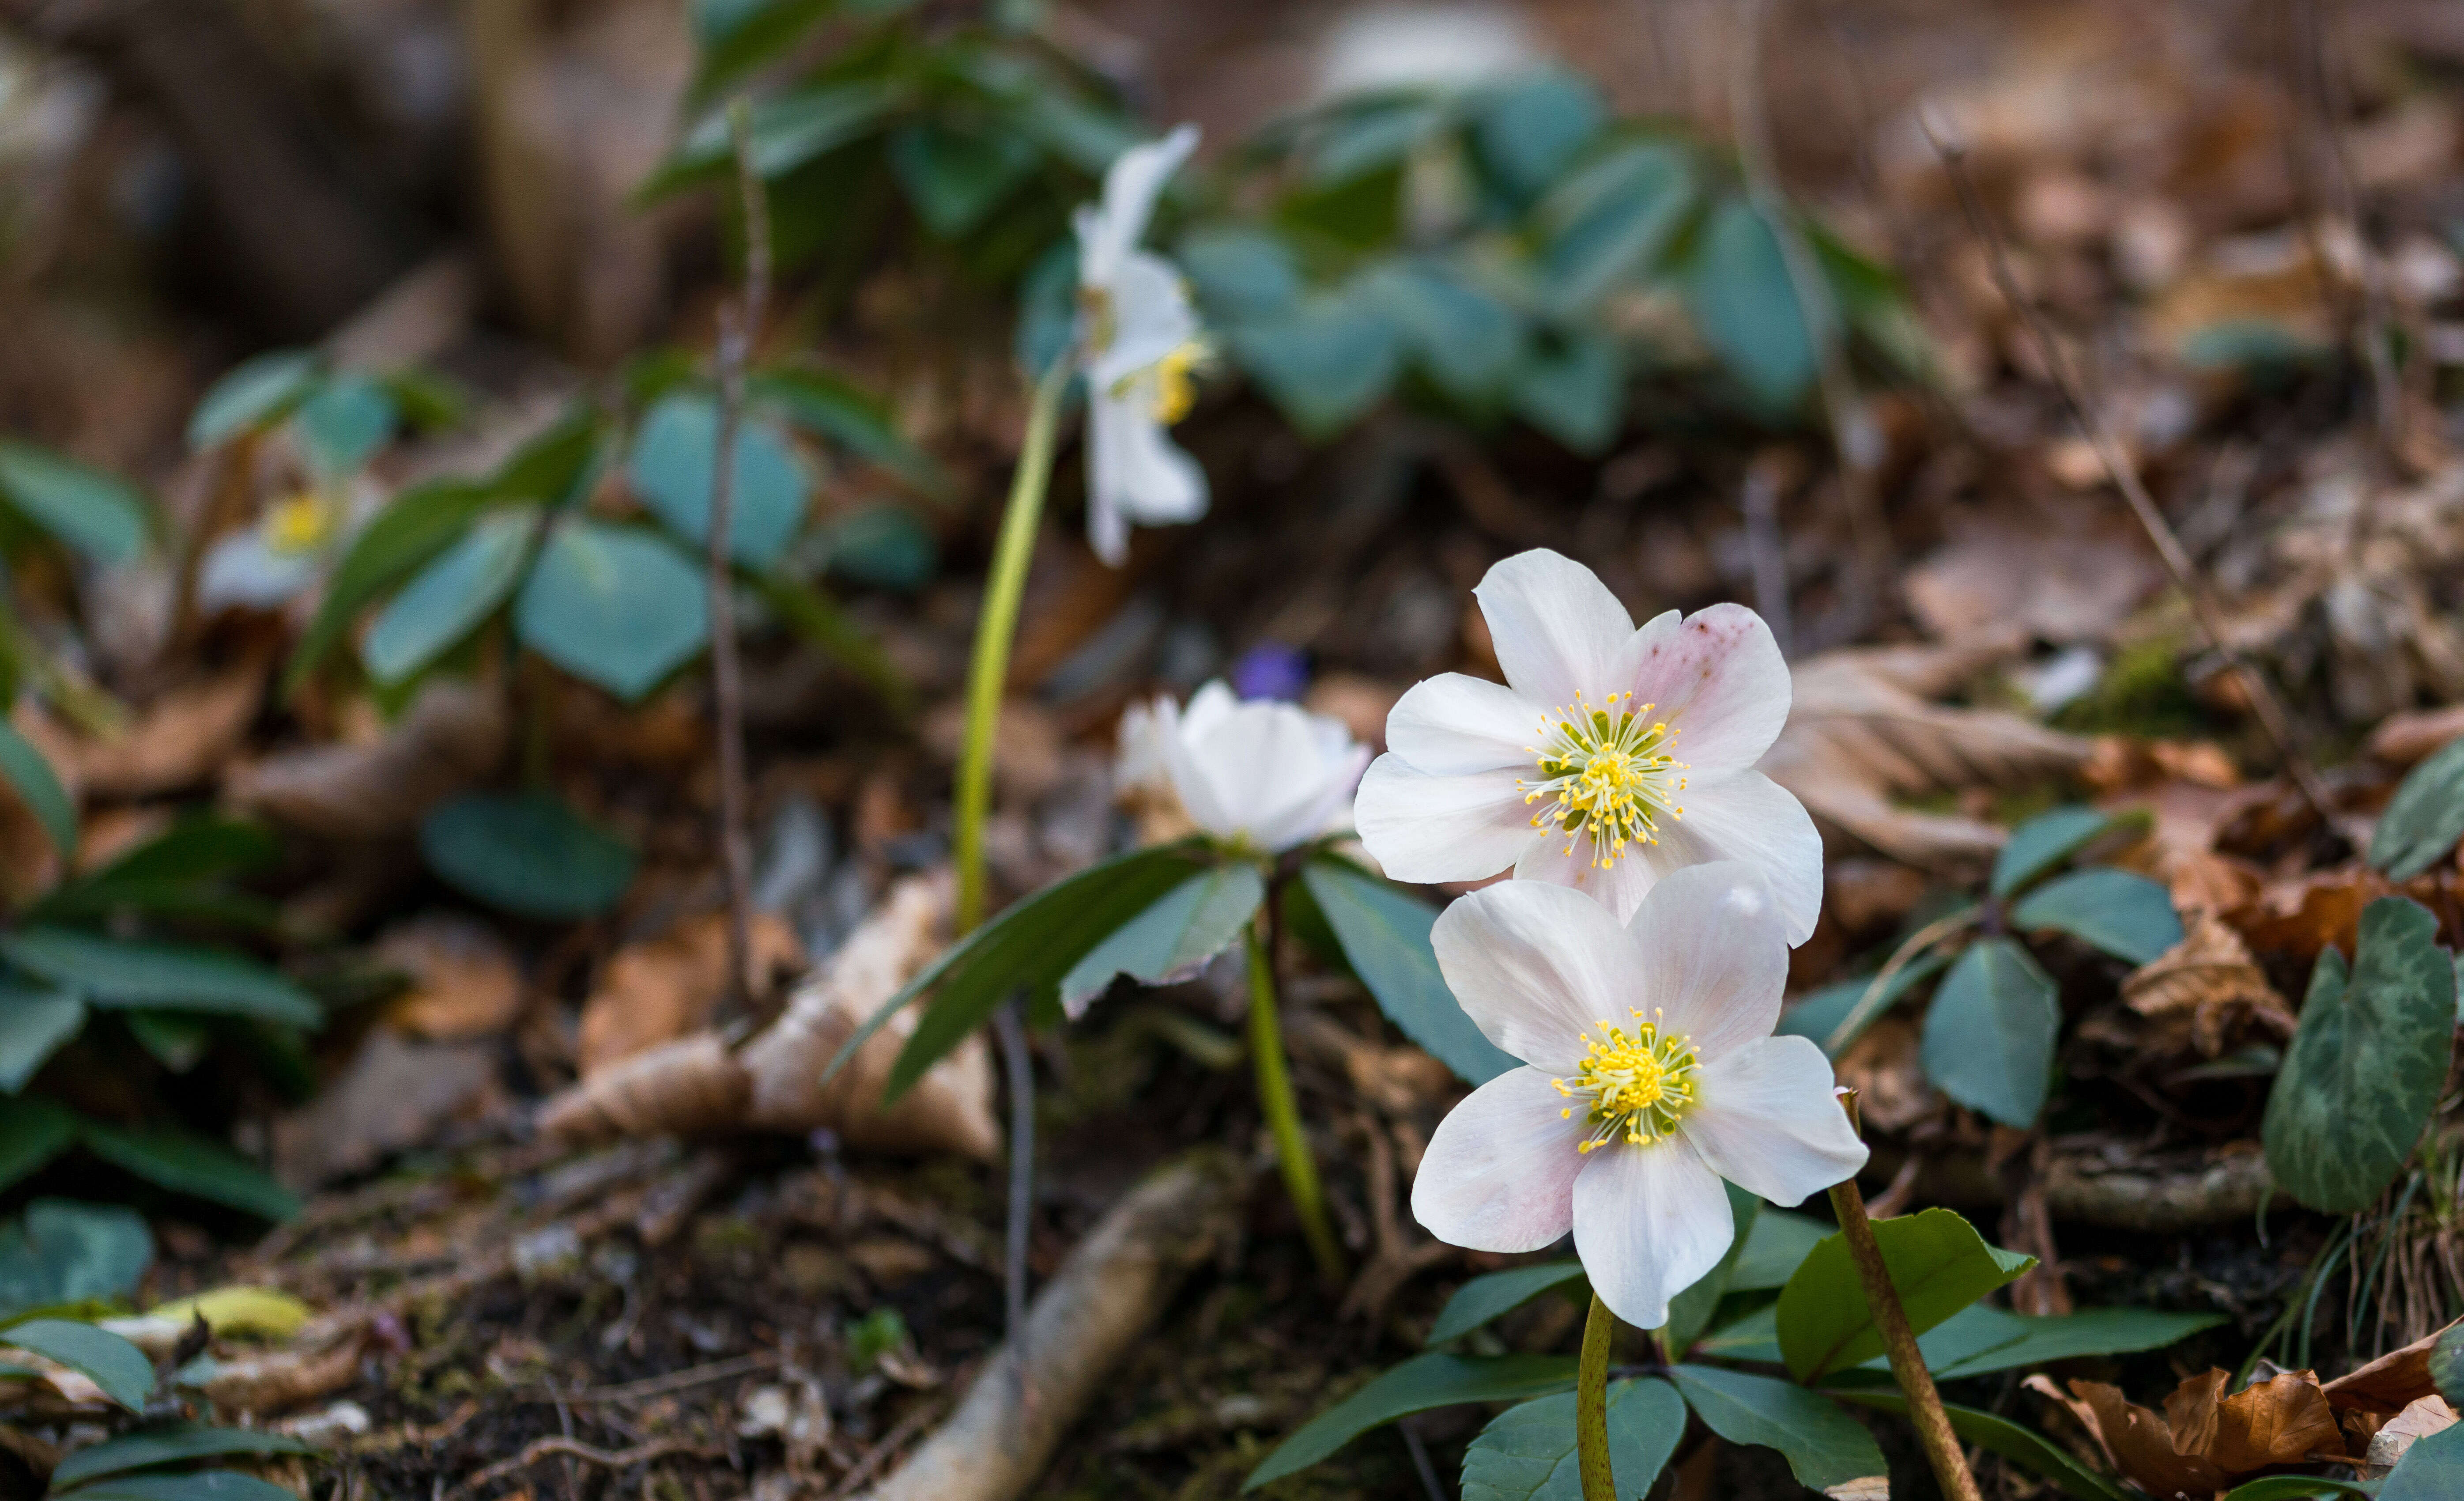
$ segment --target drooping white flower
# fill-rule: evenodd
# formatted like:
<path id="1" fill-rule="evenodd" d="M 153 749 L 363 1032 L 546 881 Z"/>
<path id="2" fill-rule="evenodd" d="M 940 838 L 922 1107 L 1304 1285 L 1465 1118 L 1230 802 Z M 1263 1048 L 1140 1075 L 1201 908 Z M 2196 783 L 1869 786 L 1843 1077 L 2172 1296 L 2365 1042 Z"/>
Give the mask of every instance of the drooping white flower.
<path id="1" fill-rule="evenodd" d="M 1196 394 L 1191 372 L 1206 354 L 1198 319 L 1181 276 L 1169 260 L 1138 247 L 1164 184 L 1197 146 L 1198 127 L 1185 123 L 1160 141 L 1130 147 L 1107 170 L 1101 204 L 1083 206 L 1076 214 L 1083 322 L 1080 359 L 1089 384 L 1089 521 L 1090 545 L 1105 562 L 1116 565 L 1125 559 L 1129 525 L 1192 521 L 1204 514 L 1210 497 L 1205 474 L 1193 458 L 1170 440 L 1167 429 L 1188 411 Z"/>
<path id="2" fill-rule="evenodd" d="M 1340 720 L 1276 700 L 1240 700 L 1225 683 L 1215 679 L 1198 690 L 1185 708 L 1165 696 L 1123 715 L 1115 783 L 1120 786 L 1169 787 L 1199 829 L 1270 854 L 1351 827 L 1353 792 L 1371 755 Z"/>
<path id="3" fill-rule="evenodd" d="M 1734 1233 L 1722 1179 L 1780 1205 L 1793 1205 L 1855 1173 L 1868 1156 L 1835 1097 L 1832 1066 L 1810 1039 L 1773 1036 L 1789 964 L 1781 916 L 1761 878 L 1737 861 L 1680 869 L 1655 885 L 1626 927 L 1595 901 L 1550 883 L 1509 881 L 1456 900 L 1431 934 L 1441 972 L 1466 1012 L 1491 1041 L 1527 1063 L 1485 1084 L 1445 1117 L 1431 1139 L 1413 1186 L 1413 1213 L 1439 1239 L 1475 1249 L 1517 1253 L 1545 1247 L 1571 1229 L 1593 1287 L 1621 1320 L 1647 1329 L 1666 1322 L 1668 1299 L 1716 1266 Z"/>
<path id="4" fill-rule="evenodd" d="M 1733 858 L 1752 866 L 1775 895 L 1791 945 L 1812 934 L 1822 896 L 1820 838 L 1796 798 L 1753 768 L 1789 716 L 1792 680 L 1768 626 L 1750 608 L 1725 603 L 1682 618 L 1671 609 L 1639 628 L 1591 569 L 1542 548 L 1498 562 L 1475 588 L 1507 684 L 1449 673 L 1414 685 L 1389 714 L 1387 753 L 1371 767 L 1358 793 L 1362 843 L 1393 878 L 1420 883 L 1477 880 L 1504 872 L 1587 891 L 1621 920 L 1632 916 L 1655 882 L 1689 865 Z"/>

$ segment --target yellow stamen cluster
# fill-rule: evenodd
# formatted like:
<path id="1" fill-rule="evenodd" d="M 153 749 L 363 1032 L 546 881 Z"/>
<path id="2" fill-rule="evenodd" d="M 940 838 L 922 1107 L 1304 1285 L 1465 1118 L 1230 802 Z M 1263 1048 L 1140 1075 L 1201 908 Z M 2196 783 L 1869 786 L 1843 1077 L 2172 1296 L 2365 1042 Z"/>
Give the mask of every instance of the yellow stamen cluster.
<path id="1" fill-rule="evenodd" d="M 1152 368 L 1155 383 L 1153 409 L 1156 422 L 1168 427 L 1177 424 L 1193 408 L 1196 398 L 1196 385 L 1192 375 L 1209 357 L 1209 349 L 1199 342 L 1188 341 L 1170 351 Z"/>
<path id="2" fill-rule="evenodd" d="M 275 553 L 296 555 L 318 550 L 332 539 L 339 517 L 339 508 L 326 498 L 311 491 L 303 491 L 269 507 L 260 522 L 265 545 Z"/>
<path id="3" fill-rule="evenodd" d="M 1600 1037 L 1581 1036 L 1589 1050 L 1573 1080 L 1556 1079 L 1551 1082 L 1563 1097 L 1588 1101 L 1586 1119 L 1594 1129 L 1577 1150 L 1584 1154 L 1618 1139 L 1644 1146 L 1669 1136 L 1695 1103 L 1699 1061 L 1689 1039 L 1663 1032 L 1658 1013 L 1648 1021 L 1639 1008 L 1631 1012 L 1638 1025 L 1633 1033 L 1599 1021 Z M 1561 1118 L 1573 1118 L 1576 1105 L 1561 1111 Z"/>
<path id="4" fill-rule="evenodd" d="M 1674 796 L 1686 786 L 1685 766 L 1668 751 L 1677 732 L 1664 722 L 1646 719 L 1655 704 L 1634 705 L 1634 695 L 1610 694 L 1603 707 L 1592 708 L 1582 696 L 1542 721 L 1540 745 L 1526 748 L 1537 761 L 1537 777 L 1517 781 L 1528 804 L 1548 800 L 1550 805 L 1530 821 L 1535 829 L 1553 826 L 1568 836 L 1567 853 L 1572 853 L 1579 837 L 1588 832 L 1593 848 L 1592 865 L 1604 871 L 1614 866 L 1631 843 L 1656 843 L 1659 816 L 1683 817 Z"/>

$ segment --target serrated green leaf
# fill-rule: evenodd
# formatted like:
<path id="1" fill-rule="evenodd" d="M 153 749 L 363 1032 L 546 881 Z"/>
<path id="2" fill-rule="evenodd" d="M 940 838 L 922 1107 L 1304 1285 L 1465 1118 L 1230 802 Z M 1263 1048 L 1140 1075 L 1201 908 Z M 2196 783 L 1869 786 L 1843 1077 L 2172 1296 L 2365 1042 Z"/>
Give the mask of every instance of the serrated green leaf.
<path id="1" fill-rule="evenodd" d="M 2065 806 L 2036 816 L 2013 828 L 1995 859 L 1988 886 L 1992 894 L 2006 897 L 2081 850 L 2114 824 L 2112 815 L 2088 806 Z"/>
<path id="2" fill-rule="evenodd" d="M 73 1369 L 94 1380 L 112 1400 L 133 1410 L 142 1410 L 154 1385 L 153 1362 L 131 1341 L 87 1323 L 56 1319 L 37 1319 L 0 1330 L 0 1344 L 25 1350 Z"/>
<path id="3" fill-rule="evenodd" d="M 1916 1215 L 1875 1221 L 1873 1229 L 1913 1333 L 1921 1335 L 2035 1267 L 2036 1258 L 1991 1247 L 1966 1220 L 1948 1209 L 1929 1208 Z M 1816 1246 L 1788 1281 L 1776 1307 L 1776 1332 L 1786 1364 L 1799 1380 L 1809 1380 L 1859 1364 L 1883 1352 L 1882 1336 L 1873 1322 L 1862 1282 L 1843 1235 L 1834 1234 Z"/>
<path id="4" fill-rule="evenodd" d="M 1450 1296 L 1423 1342 L 1431 1349 L 1477 1329 L 1543 1293 L 1582 1281 L 1586 1275 L 1579 1259 L 1565 1259 L 1486 1273 L 1467 1281 Z"/>
<path id="5" fill-rule="evenodd" d="M 1466 1451 L 1462 1471 L 1462 1501 L 1582 1501 L 1575 1426 L 1575 1395 L 1568 1393 L 1523 1402 L 1487 1423 Z M 1686 1429 L 1685 1402 L 1663 1380 L 1646 1379 L 1612 1381 L 1605 1389 L 1609 1456 L 1617 1495 L 1638 1496 L 1647 1493 Z"/>
<path id="6" fill-rule="evenodd" d="M 674 548 L 648 532 L 568 519 L 557 525 L 517 599 L 515 619 L 522 642 L 559 666 L 627 701 L 635 700 L 701 651 L 708 638 L 708 596 L 703 574 Z"/>
<path id="7" fill-rule="evenodd" d="M 1944 1403 L 1951 1427 L 1961 1438 L 2035 1473 L 2076 1501 L 2138 1501 L 2139 1492 L 2126 1490 L 2086 1468 L 2033 1431 L 1991 1413 L 1951 1403 Z M 1904 1417 L 1907 1403 L 1901 1392 L 1885 1388 L 1840 1390 L 1835 1395 L 1858 1404 Z"/>
<path id="8" fill-rule="evenodd" d="M 31 522 L 65 545 L 102 564 L 119 563 L 136 556 L 145 538 L 147 506 L 143 496 L 120 478 L 29 444 L 0 438 L 0 496 Z"/>
<path id="9" fill-rule="evenodd" d="M 1518 1401 L 1573 1389 L 1577 1364 L 1572 1357 L 1523 1355 L 1478 1357 L 1433 1353 L 1416 1357 L 1381 1374 L 1356 1394 L 1315 1417 L 1286 1439 L 1243 1483 L 1244 1492 L 1308 1468 L 1331 1455 L 1362 1432 L 1414 1413 L 1466 1402 Z"/>
<path id="10" fill-rule="evenodd" d="M 458 643 L 504 603 L 519 580 L 539 523 L 537 511 L 525 505 L 484 517 L 427 565 L 379 612 L 362 642 L 360 652 L 372 679 L 389 686 L 406 681 Z"/>
<path id="11" fill-rule="evenodd" d="M 2005 937 L 1980 939 L 1963 953 L 1937 988 L 1925 1021 L 1920 1057 L 1927 1077 L 1950 1098 L 2017 1130 L 2032 1126 L 2045 1100 L 2061 1016 L 2057 987 L 2023 947 Z"/>
<path id="12" fill-rule="evenodd" d="M 15 965 L 101 1006 L 137 1006 L 250 1016 L 309 1028 L 322 1025 L 323 1012 L 314 999 L 275 972 L 239 955 L 197 947 L 109 938 L 65 927 L 31 926 L 0 938 L 0 953 Z"/>
<path id="13" fill-rule="evenodd" d="M 2107 867 L 2093 867 L 2064 874 L 2035 889 L 2013 906 L 2009 916 L 2013 926 L 2026 931 L 2053 930 L 2064 932 L 2134 965 L 2147 964 L 2182 940 L 2183 930 L 2167 887 L 2144 876 Z"/>
<path id="14" fill-rule="evenodd" d="M 100 1477 L 200 1459 L 239 1455 L 307 1454 L 316 1452 L 314 1446 L 289 1436 L 261 1429 L 244 1429 L 180 1424 L 138 1430 L 77 1450 L 62 1459 L 50 1477 L 55 1492 Z"/>
<path id="15" fill-rule="evenodd" d="M 85 1018 L 85 1005 L 74 995 L 61 991 L 0 982 L 0 1093 L 14 1094 L 28 1083 L 51 1056 L 81 1030 Z"/>
<path id="16" fill-rule="evenodd" d="M 630 452 L 628 474 L 633 490 L 661 520 L 698 550 L 707 548 L 719 416 L 716 401 L 700 392 L 677 391 L 661 398 L 643 418 Z M 768 566 L 794 538 L 803 520 L 814 482 L 808 469 L 783 432 L 763 418 L 742 421 L 736 435 L 728 550 L 735 563 L 754 569 Z"/>
<path id="17" fill-rule="evenodd" d="M 74 857 L 78 832 L 76 807 L 43 754 L 11 726 L 0 720 L 0 771 L 39 824 L 64 863 Z"/>
<path id="18" fill-rule="evenodd" d="M 271 426 L 305 397 L 314 385 L 319 365 L 319 357 L 309 350 L 278 350 L 256 356 L 229 370 L 210 386 L 192 412 L 186 435 L 191 449 L 209 449 L 245 431 Z"/>
<path id="19" fill-rule="evenodd" d="M 1097 944 L 1064 975 L 1060 982 L 1060 1000 L 1066 1013 L 1075 1019 L 1121 975 L 1152 986 L 1187 978 L 1238 939 L 1265 895 L 1265 881 L 1257 867 L 1245 861 L 1232 861 L 1199 873 L 1169 892 Z"/>
<path id="20" fill-rule="evenodd" d="M 2436 944 L 2437 921 L 2427 909 L 2403 897 L 2372 901 L 2360 919 L 2357 957 L 2348 977 L 2342 954 L 2330 947 L 2320 954 L 2296 1033 L 2270 1094 L 2261 1135 L 2274 1180 L 2306 1206 L 2325 1213 L 2356 1212 L 2368 1206 L 2406 1165 L 2445 1083 L 2455 1023 L 2457 980 L 2454 965 Z"/>
<path id="21" fill-rule="evenodd" d="M 355 537 L 328 580 L 315 617 L 301 635 L 284 673 L 283 692 L 288 696 L 344 637 L 357 614 L 398 582 L 413 574 L 452 544 L 497 495 L 488 484 L 449 479 L 416 487 L 400 495 Z"/>
<path id="22" fill-rule="evenodd" d="M 1888 1474 L 1888 1468 L 1869 1433 L 1826 1398 L 1783 1380 L 1708 1366 L 1678 1364 L 1667 1373 L 1695 1413 L 1715 1432 L 1730 1443 L 1770 1447 L 1780 1451 L 1799 1484 L 1818 1490 L 1861 1478 Z"/>
<path id="23" fill-rule="evenodd" d="M 2373 829 L 2368 852 L 2370 862 L 2397 881 L 2411 879 L 2453 851 L 2464 834 L 2464 739 L 2457 739 L 2420 762 L 2402 781 Z"/>
<path id="24" fill-rule="evenodd" d="M 1356 974 L 1387 1016 L 1405 1035 L 1471 1084 L 1481 1084 L 1519 1065 L 1517 1060 L 1492 1045 L 1464 1013 L 1439 970 L 1429 937 L 1438 914 L 1434 908 L 1336 858 L 1321 856 L 1303 867 L 1302 879 Z"/>
<path id="25" fill-rule="evenodd" d="M 420 839 L 423 853 L 439 877 L 475 899 L 517 915 L 551 920 L 579 919 L 612 908 L 630 885 L 637 860 L 631 848 L 547 793 L 510 794 L 469 794 L 437 806 L 423 821 Z"/>
<path id="26" fill-rule="evenodd" d="M 244 1210 L 275 1222 L 290 1218 L 299 1207 L 297 1197 L 236 1153 L 203 1137 L 173 1128 L 121 1129 L 89 1121 L 79 1124 L 78 1135 L 90 1151 L 126 1172 L 155 1185 Z"/>

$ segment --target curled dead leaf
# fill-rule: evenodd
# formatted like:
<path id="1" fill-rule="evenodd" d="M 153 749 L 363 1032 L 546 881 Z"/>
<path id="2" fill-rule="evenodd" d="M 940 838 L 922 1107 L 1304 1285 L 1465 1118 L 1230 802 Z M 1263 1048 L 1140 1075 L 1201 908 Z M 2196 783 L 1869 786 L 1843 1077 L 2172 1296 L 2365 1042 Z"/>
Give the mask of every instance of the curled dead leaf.
<path id="1" fill-rule="evenodd" d="M 2350 955 L 2356 942 L 2362 910 L 2392 890 L 2385 878 L 2365 866 L 2355 865 L 2270 882 L 2255 899 L 2225 912 L 2222 918 L 2241 935 L 2254 953 L 2286 955 L 2306 969 L 2323 948 L 2334 946 Z"/>
<path id="2" fill-rule="evenodd" d="M 2378 1358 L 2324 1385 L 2329 1403 L 2337 1408 L 2392 1416 L 2436 1389 L 2430 1371 L 2430 1358 L 2437 1341 L 2451 1324 L 2397 1350 Z"/>
<path id="3" fill-rule="evenodd" d="M 171 689 L 143 709 L 116 735 L 106 739 L 77 739 L 70 742 L 77 782 L 88 795 L 139 798 L 210 783 L 240 745 L 261 705 L 268 668 L 260 659 L 242 662 L 210 678 Z"/>
<path id="4" fill-rule="evenodd" d="M 494 927 L 465 914 L 439 912 L 416 916 L 380 933 L 371 949 L 376 962 L 408 975 L 411 985 L 386 1007 L 385 1022 L 399 1030 L 433 1041 L 471 1040 L 495 1035 L 512 1025 L 522 1004 L 522 980 L 514 952 Z"/>
<path id="5" fill-rule="evenodd" d="M 2365 1478 L 2383 1478 L 2404 1456 L 2414 1442 L 2455 1425 L 2459 1415 L 2440 1397 L 2433 1393 L 2417 1399 L 2381 1425 L 2369 1437 L 2361 1467 Z"/>
<path id="6" fill-rule="evenodd" d="M 2186 1041 L 2204 1057 L 2216 1058 L 2250 1030 L 2264 1032 L 2278 1042 L 2289 1039 L 2298 1024 L 2292 1009 L 2271 985 L 2239 934 L 2208 910 L 2193 911 L 2182 940 L 2125 979 L 2121 993 L 2129 1009 L 2158 1024 L 2161 1031 L 2147 1045 L 2177 1051 Z"/>
<path id="7" fill-rule="evenodd" d="M 2338 1424 L 2314 1373 L 2291 1371 L 2229 1394 L 2230 1373 L 2212 1369 L 2184 1380 L 2164 1402 L 2162 1413 L 2129 1402 L 2117 1386 L 2080 1380 L 2069 1381 L 2067 1395 L 2043 1375 L 2030 1377 L 2024 1385 L 2067 1408 L 2094 1437 L 2116 1470 L 2161 1501 L 2206 1501 L 2242 1476 L 2277 1467 L 2306 1463 L 2348 1463 Z"/>
<path id="8" fill-rule="evenodd" d="M 432 806 L 491 775 L 503 758 L 509 737 L 502 695 L 492 686 L 441 678 L 426 686 L 408 711 L 375 743 L 324 745 L 280 754 L 231 769 L 225 789 L 235 804 L 294 828 L 333 838 L 374 839 L 407 835 Z"/>
<path id="9" fill-rule="evenodd" d="M 579 1032 L 579 1064 L 584 1078 L 614 1063 L 701 1028 L 712 1020 L 726 988 L 728 920 L 724 912 L 700 914 L 683 919 L 659 937 L 624 945 L 608 960 L 583 1010 Z M 803 948 L 791 927 L 773 913 L 756 913 L 749 927 L 749 982 L 757 999 L 768 995 L 782 977 L 804 967 Z"/>

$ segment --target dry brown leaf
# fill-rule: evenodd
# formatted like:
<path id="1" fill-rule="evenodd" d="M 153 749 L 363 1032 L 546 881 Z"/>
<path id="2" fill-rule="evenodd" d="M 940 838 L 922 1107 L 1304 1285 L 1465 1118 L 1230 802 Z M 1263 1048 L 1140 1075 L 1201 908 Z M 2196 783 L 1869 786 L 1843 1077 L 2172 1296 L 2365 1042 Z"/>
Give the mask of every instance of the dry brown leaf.
<path id="1" fill-rule="evenodd" d="M 1931 1113 L 1936 1098 L 1921 1066 L 1919 1036 L 1913 1025 L 1898 1015 L 1886 1015 L 1876 1021 L 1839 1058 L 1836 1071 L 1838 1083 L 1858 1092 L 1859 1114 L 1868 1128 L 1887 1132 L 1903 1129 Z"/>
<path id="2" fill-rule="evenodd" d="M 2359 865 L 2270 882 L 2255 899 L 2223 913 L 2224 919 L 2241 934 L 2254 953 L 2287 955 L 2306 969 L 2323 949 L 2332 945 L 2350 955 L 2355 945 L 2361 913 L 2371 902 L 2393 890 L 2378 872 Z"/>
<path id="3" fill-rule="evenodd" d="M 486 1043 L 431 1043 L 412 1040 L 382 1026 L 370 1030 L 346 1071 L 307 1106 L 277 1120 L 273 1132 L 275 1176 L 300 1191 L 376 1167 L 390 1154 L 424 1142 L 446 1121 L 478 1115 L 502 1102 L 497 1087 L 496 1049 Z"/>
<path id="4" fill-rule="evenodd" d="M 2392 1416 L 2435 1389 L 2428 1365 L 2435 1343 L 2452 1324 L 2408 1345 L 2370 1361 L 2325 1385 L 2324 1390 L 2330 1404 L 2338 1408 Z"/>
<path id="5" fill-rule="evenodd" d="M 430 913 L 399 923 L 377 936 L 371 955 L 381 964 L 410 976 L 410 987 L 387 1005 L 385 1024 L 403 1032 L 435 1041 L 465 1041 L 495 1035 L 514 1024 L 522 1003 L 522 979 L 513 950 L 491 925 L 460 913 Z"/>
<path id="6" fill-rule="evenodd" d="M 88 796 L 141 797 L 197 786 L 211 782 L 240 745 L 262 702 L 267 668 L 263 661 L 246 661 L 212 677 L 169 690 L 142 712 L 113 739 L 73 740 L 70 754 L 79 785 Z"/>
<path id="7" fill-rule="evenodd" d="M 970 1036 L 937 1062 L 888 1111 L 879 1106 L 891 1067 L 917 1025 L 920 1009 L 910 1005 L 889 1020 L 825 1086 L 821 1076 L 847 1037 L 944 946 L 954 888 L 946 872 L 902 879 L 819 972 L 795 989 L 780 1016 L 737 1049 L 715 1032 L 699 1032 L 612 1064 L 544 1103 L 538 1117 L 541 1131 L 577 1142 L 627 1136 L 737 1130 L 803 1132 L 827 1127 L 852 1146 L 909 1152 L 956 1151 L 986 1160 L 999 1156 L 1001 1137 L 992 1113 L 992 1068 L 981 1037 Z"/>
<path id="8" fill-rule="evenodd" d="M 1893 800 L 1956 788 L 2015 785 L 2075 771 L 2088 756 L 2090 743 L 2005 712 L 1950 707 L 1927 701 L 2004 653 L 1997 648 L 1902 648 L 1851 649 L 1822 653 L 1793 670 L 1793 702 L 1789 722 L 1759 768 L 1791 791 L 1815 815 L 1904 863 L 1930 869 L 1979 865 L 2004 843 L 2005 830 L 1974 819 L 1911 811 Z"/>
<path id="9" fill-rule="evenodd" d="M 322 745 L 277 755 L 231 768 L 225 790 L 237 805 L 299 830 L 335 838 L 376 839 L 409 833 L 430 807 L 491 775 L 502 760 L 509 738 L 502 695 L 492 686 L 441 678 L 425 687 L 409 710 L 375 743 Z"/>
<path id="10" fill-rule="evenodd" d="M 2150 1044 L 2176 1049 L 2186 1041 L 2210 1059 L 2220 1055 L 2246 1026 L 2255 1025 L 2279 1042 L 2289 1038 L 2298 1024 L 2293 1011 L 2269 982 L 2238 933 L 2210 911 L 2197 909 L 2190 914 L 2184 939 L 2123 980 L 2122 995 L 2130 1009 L 2160 1024 L 2161 1035 Z"/>
<path id="11" fill-rule="evenodd" d="M 2184 1380 L 2164 1402 L 2162 1413 L 2129 1402 L 2117 1386 L 2074 1379 L 2065 1396 L 2047 1376 L 2031 1376 L 2025 1386 L 2062 1404 L 2096 1437 L 2116 1470 L 2161 1501 L 2207 1501 L 2243 1475 L 2278 1467 L 2312 1462 L 2346 1462 L 2342 1433 L 2313 1372 L 2287 1372 L 2227 1396 L 2230 1373 L 2214 1368 Z"/>
<path id="12" fill-rule="evenodd" d="M 1910 607 L 1928 633 L 1945 642 L 1961 643 L 2019 633 L 2058 644 L 2105 641 L 2165 576 L 2142 539 L 2109 507 L 2073 503 L 2044 514 L 1993 512 L 1953 530 L 1953 540 L 1907 571 L 1904 582 Z"/>
<path id="13" fill-rule="evenodd" d="M 2370 754 L 2398 767 L 2409 767 L 2464 734 L 2464 704 L 2454 704 L 2431 710 L 2403 712 L 2387 717 L 2369 737 L 2365 746 Z"/>
<path id="14" fill-rule="evenodd" d="M 2434 1393 L 2419 1398 L 2376 1429 L 2367 1442 L 2361 1468 L 2365 1478 L 2383 1478 L 2399 1462 L 2414 1442 L 2455 1425 L 2459 1415 L 2439 1396 Z"/>
<path id="15" fill-rule="evenodd" d="M 578 1040 L 579 1068 L 585 1078 L 619 1061 L 698 1029 L 709 1023 L 724 994 L 727 969 L 728 916 L 723 911 L 686 917 L 658 938 L 623 945 L 608 960 L 583 1010 Z M 749 926 L 749 982 L 757 999 L 768 995 L 783 977 L 804 967 L 803 948 L 791 927 L 772 913 L 756 913 Z"/>

